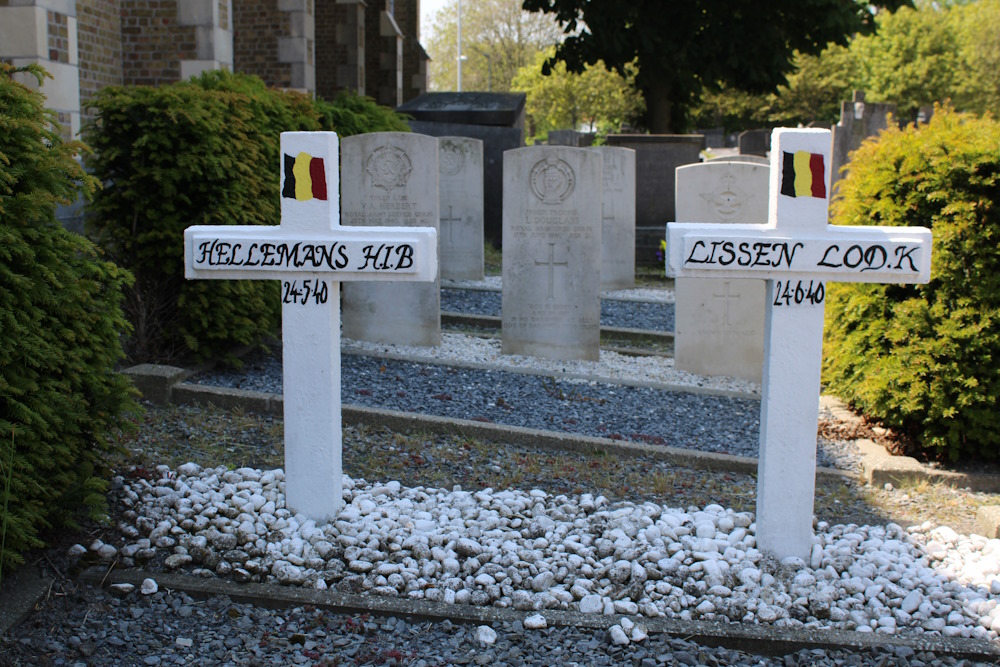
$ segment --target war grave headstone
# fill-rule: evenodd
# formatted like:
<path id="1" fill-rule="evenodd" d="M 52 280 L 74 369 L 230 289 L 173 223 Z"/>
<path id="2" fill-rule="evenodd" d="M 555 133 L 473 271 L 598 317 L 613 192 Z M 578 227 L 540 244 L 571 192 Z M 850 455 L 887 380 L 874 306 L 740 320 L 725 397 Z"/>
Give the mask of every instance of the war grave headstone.
<path id="1" fill-rule="evenodd" d="M 607 146 L 592 148 L 602 156 L 603 182 L 602 203 L 601 290 L 631 289 L 635 284 L 635 208 L 636 204 L 635 165 L 635 151 L 631 149 Z"/>
<path id="2" fill-rule="evenodd" d="M 636 256 L 638 261 L 653 261 L 663 239 L 665 221 L 675 220 L 675 198 L 674 180 L 676 167 L 700 162 L 700 152 L 705 148 L 704 135 L 659 135 L 617 134 L 607 136 L 606 145 L 635 149 L 636 169 Z"/>
<path id="3" fill-rule="evenodd" d="M 669 269 L 676 277 L 714 277 L 735 281 L 765 278 L 765 352 L 762 389 L 756 518 L 757 546 L 781 557 L 809 558 L 811 551 L 825 287 L 824 281 L 922 283 L 930 280 L 931 232 L 927 228 L 834 226 L 827 224 L 831 159 L 830 131 L 818 129 L 777 129 L 772 138 L 768 217 L 767 224 L 668 223 Z"/>
<path id="4" fill-rule="evenodd" d="M 502 354 L 528 355 L 561 360 L 577 359 L 598 360 L 600 349 L 600 299 L 602 156 L 589 149 L 558 147 L 530 147 L 507 152 L 504 157 L 504 250 L 502 262 Z"/>
<path id="5" fill-rule="evenodd" d="M 762 156 L 747 154 L 736 154 L 732 155 L 723 155 L 710 158 L 707 162 L 722 162 L 726 161 L 739 162 L 745 162 L 755 164 L 769 165 L 770 163 L 769 159 Z"/>
<path id="6" fill-rule="evenodd" d="M 483 281 L 484 273 L 483 192 L 483 141 L 464 137 L 440 137 L 439 142 L 440 197 L 440 266 L 442 279 Z"/>
<path id="7" fill-rule="evenodd" d="M 397 110 L 412 117 L 408 122 L 413 132 L 439 137 L 460 136 L 483 140 L 484 166 L 484 233 L 487 240 L 499 247 L 502 241 L 503 152 L 524 146 L 525 102 L 527 97 L 522 93 L 463 92 L 437 92 L 423 94 L 399 106 Z"/>
<path id="8" fill-rule="evenodd" d="M 833 127 L 832 144 L 832 189 L 843 176 L 842 168 L 849 163 L 849 154 L 857 149 L 866 138 L 877 134 L 888 127 L 887 115 L 896 112 L 896 105 L 889 103 L 876 103 L 866 102 L 864 91 L 854 91 L 852 100 L 842 102 L 839 122 Z"/>
<path id="9" fill-rule="evenodd" d="M 771 147 L 771 131 L 767 129 L 754 129 L 752 130 L 746 130 L 740 133 L 738 139 L 738 145 L 740 154 L 749 155 L 766 156 Z"/>
<path id="10" fill-rule="evenodd" d="M 676 368 L 703 375 L 737 377 L 759 382 L 762 373 L 764 326 L 764 280 L 734 281 L 710 278 L 675 278 L 675 324 L 674 355 Z M 752 223 L 763 224 L 767 220 L 769 169 L 764 165 L 734 161 L 711 162 L 682 166 L 676 171 L 677 215 L 679 220 L 721 224 Z"/>
<path id="11" fill-rule="evenodd" d="M 341 224 L 345 226 L 428 227 L 440 228 L 439 197 L 438 139 L 424 135 L 386 132 L 358 135 L 344 138 L 341 143 Z M 400 345 L 436 346 L 440 344 L 440 281 L 438 276 L 432 283 L 352 283 L 343 285 L 343 336 L 352 339 Z"/>
<path id="12" fill-rule="evenodd" d="M 186 279 L 249 279 L 282 281 L 282 318 L 286 503 L 293 510 L 320 522 L 336 516 L 342 508 L 342 463 L 340 333 L 340 282 L 349 281 L 433 281 L 437 274 L 437 231 L 431 227 L 342 227 L 338 222 L 338 147 L 336 133 L 282 132 L 280 182 L 281 226 L 190 226 L 184 233 Z"/>

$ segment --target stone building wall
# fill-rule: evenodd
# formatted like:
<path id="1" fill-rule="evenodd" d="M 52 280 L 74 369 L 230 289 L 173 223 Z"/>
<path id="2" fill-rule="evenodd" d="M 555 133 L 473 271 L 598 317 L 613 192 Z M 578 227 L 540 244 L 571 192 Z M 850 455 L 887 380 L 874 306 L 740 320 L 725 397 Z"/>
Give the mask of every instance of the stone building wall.
<path id="1" fill-rule="evenodd" d="M 289 14 L 278 9 L 278 0 L 247 0 L 238 2 L 233 23 L 234 33 L 234 67 L 236 71 L 258 76 L 272 86 L 281 87 L 292 87 L 292 76 L 290 64 L 278 61 L 278 35 L 289 35 L 290 23 Z"/>
<path id="2" fill-rule="evenodd" d="M 181 80 L 181 60 L 197 60 L 197 42 L 195 27 L 178 25 L 178 13 L 177 0 L 122 0 L 121 23 L 123 62 L 123 84 L 128 85 L 145 85 L 154 86 L 172 83 Z"/>
<path id="3" fill-rule="evenodd" d="M 80 96 L 84 120 L 90 119 L 91 114 L 86 107 L 89 101 L 101 88 L 122 84 L 124 79 L 122 53 L 121 18 L 121 0 L 77 0 L 77 28 L 78 36 Z"/>

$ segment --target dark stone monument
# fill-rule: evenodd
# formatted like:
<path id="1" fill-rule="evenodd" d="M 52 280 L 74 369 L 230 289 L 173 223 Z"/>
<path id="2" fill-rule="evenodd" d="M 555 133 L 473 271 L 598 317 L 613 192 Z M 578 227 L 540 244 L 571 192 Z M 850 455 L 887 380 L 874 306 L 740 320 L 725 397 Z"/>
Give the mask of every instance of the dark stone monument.
<path id="1" fill-rule="evenodd" d="M 660 240 L 665 238 L 666 223 L 675 221 L 675 169 L 680 166 L 700 162 L 700 153 L 705 147 L 704 135 L 662 135 L 616 134 L 607 136 L 606 145 L 635 149 L 636 171 L 636 209 L 635 213 L 636 235 L 636 263 L 648 265 L 655 263 Z"/>
<path id="2" fill-rule="evenodd" d="M 444 92 L 423 94 L 397 107 L 397 111 L 411 116 L 410 127 L 411 131 L 436 137 L 451 136 L 469 137 L 483 141 L 484 159 L 484 232 L 486 239 L 499 247 L 502 243 L 503 151 L 522 147 L 526 96 L 522 93 Z"/>
<path id="3" fill-rule="evenodd" d="M 771 133 L 772 129 L 755 129 L 741 132 L 738 139 L 739 153 L 753 155 L 766 156 L 770 149 Z"/>
<path id="4" fill-rule="evenodd" d="M 841 117 L 837 124 L 832 128 L 831 189 L 843 176 L 840 169 L 849 163 L 849 153 L 856 150 L 867 137 L 874 135 L 888 127 L 887 114 L 896 112 L 896 105 L 889 103 L 866 103 L 864 91 L 854 91 L 853 100 L 842 102 Z"/>
<path id="5" fill-rule="evenodd" d="M 547 144 L 553 146 L 558 145 L 576 147 L 588 147 L 592 146 L 595 135 L 594 133 L 585 133 L 572 130 L 553 130 L 548 133 Z"/>

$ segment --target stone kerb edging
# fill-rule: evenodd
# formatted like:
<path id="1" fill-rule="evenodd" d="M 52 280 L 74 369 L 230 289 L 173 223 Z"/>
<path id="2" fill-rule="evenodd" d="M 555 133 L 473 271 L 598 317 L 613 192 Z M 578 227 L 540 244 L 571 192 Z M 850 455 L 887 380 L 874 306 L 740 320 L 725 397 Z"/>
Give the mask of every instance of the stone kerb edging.
<path id="1" fill-rule="evenodd" d="M 912 457 L 891 455 L 881 446 L 869 439 L 854 440 L 862 456 L 862 474 L 865 481 L 875 486 L 882 486 L 888 483 L 896 485 L 901 483 L 926 481 L 934 483 L 944 483 L 954 487 L 963 488 L 984 492 L 1000 492 L 1000 478 L 994 475 L 978 473 L 967 473 L 939 470 L 924 465 Z M 861 423 L 861 418 L 850 411 L 840 399 L 830 396 L 822 396 L 821 402 L 839 421 L 856 424 Z"/>
<path id="2" fill-rule="evenodd" d="M 399 432 L 421 432 L 446 433 L 481 439 L 498 440 L 514 444 L 539 446 L 547 449 L 588 453 L 598 451 L 608 452 L 623 456 L 648 456 L 678 465 L 707 470 L 756 474 L 757 458 L 691 450 L 575 434 L 555 432 L 476 421 L 373 408 L 345 404 L 341 407 L 343 424 L 386 427 Z M 261 392 L 180 382 L 166 389 L 144 378 L 136 386 L 154 386 L 154 397 L 169 396 L 169 403 L 212 406 L 225 409 L 238 408 L 249 411 L 278 416 L 283 415 L 283 398 L 281 394 Z M 816 468 L 819 477 L 840 479 L 851 477 L 850 473 L 830 468 Z M 126 369 L 126 374 L 134 378 L 136 374 L 144 372 L 148 365 Z M 171 377 L 170 372 L 157 372 L 153 378 Z"/>
<path id="3" fill-rule="evenodd" d="M 310 605 L 339 613 L 366 613 L 384 616 L 403 616 L 435 621 L 445 619 L 455 622 L 482 624 L 521 621 L 537 612 L 485 606 L 463 605 L 421 600 L 410 600 L 370 595 L 361 595 L 257 583 L 239 583 L 217 578 L 204 578 L 172 573 L 153 573 L 135 569 L 122 570 L 93 567 L 81 573 L 80 578 L 85 583 L 103 587 L 118 583 L 133 584 L 137 589 L 146 578 L 155 579 L 160 587 L 184 592 L 196 599 L 224 595 L 238 602 L 274 608 L 285 608 Z M 1000 646 L 985 640 L 923 636 L 911 637 L 830 629 L 816 630 L 681 620 L 659 617 L 641 619 L 649 634 L 666 634 L 703 644 L 726 647 L 754 654 L 780 655 L 802 649 L 845 650 L 860 651 L 873 648 L 910 648 L 916 653 L 927 651 L 937 654 L 976 660 L 1000 661 Z M 548 625 L 607 629 L 622 621 L 623 615 L 586 614 L 570 611 L 546 610 L 542 612 Z"/>
<path id="4" fill-rule="evenodd" d="M 530 444 L 556 450 L 587 452 L 602 450 L 630 456 L 649 456 L 680 465 L 702 469 L 756 474 L 757 458 L 706 452 L 587 436 L 373 408 L 345 404 L 342 409 L 344 425 L 386 426 L 401 432 L 427 431 L 487 439 L 503 440 L 516 444 Z M 195 384 L 184 381 L 200 371 L 144 363 L 125 370 L 145 399 L 158 405 L 175 404 L 210 405 L 226 409 L 238 408 L 278 416 L 283 414 L 283 397 L 279 394 Z M 936 470 L 923 465 L 911 457 L 893 456 L 868 438 L 855 441 L 861 455 L 862 479 L 875 486 L 924 481 L 945 483 L 952 486 L 986 492 L 1000 491 L 1000 479 L 993 475 Z M 821 402 L 838 420 L 849 423 L 860 423 L 860 418 L 849 410 L 841 400 L 832 396 L 821 396 Z M 1000 537 L 1000 506 L 981 510 L 983 535 Z M 817 468 L 817 476 L 831 478 L 851 477 L 850 473 L 830 468 Z M 703 388 L 693 387 L 691 391 L 707 393 Z M 685 387 L 670 387 L 683 392 Z"/>
<path id="5" fill-rule="evenodd" d="M 658 343 L 673 343 L 675 336 L 673 332 L 655 330 L 602 326 L 600 328 L 601 340 L 614 339 L 626 340 L 635 343 L 651 342 Z M 461 313 L 442 311 L 441 316 L 441 325 L 470 326 L 488 329 L 501 330 L 502 318 L 494 315 L 472 315 Z"/>

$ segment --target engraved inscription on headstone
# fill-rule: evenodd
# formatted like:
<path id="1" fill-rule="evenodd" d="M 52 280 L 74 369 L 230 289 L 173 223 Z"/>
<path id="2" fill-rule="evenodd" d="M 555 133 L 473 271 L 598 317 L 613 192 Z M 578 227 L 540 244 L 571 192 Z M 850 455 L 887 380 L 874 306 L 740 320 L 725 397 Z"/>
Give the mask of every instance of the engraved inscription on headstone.
<path id="1" fill-rule="evenodd" d="M 532 147 L 505 152 L 504 164 L 503 341 L 503 354 L 525 354 L 557 359 L 597 359 L 599 354 L 601 201 L 602 166 L 600 155 L 587 149 L 556 147 Z"/>
<path id="2" fill-rule="evenodd" d="M 601 276 L 601 286 L 603 290 L 631 289 L 635 284 L 635 191 L 636 185 L 635 150 L 624 148 L 603 146 L 592 149 L 602 156 L 603 164 L 603 193 Z"/>
<path id="3" fill-rule="evenodd" d="M 457 280 L 482 280 L 484 276 L 484 231 L 483 222 L 484 200 L 483 161 L 483 144 L 481 140 L 462 137 L 440 137 L 439 142 L 441 234 L 441 278 Z"/>
<path id="4" fill-rule="evenodd" d="M 407 227 L 416 226 L 439 228 L 440 222 L 438 203 L 438 139 L 412 133 L 371 133 L 343 138 L 341 145 L 341 197 L 342 225 L 351 225 Z M 343 289 L 343 335 L 348 338 L 391 344 L 432 346 L 440 344 L 440 280 L 428 283 L 344 284 Z M 375 261 L 383 261 L 395 251 L 390 243 L 374 251 Z"/>
<path id="5" fill-rule="evenodd" d="M 728 376 L 760 381 L 763 361 L 764 303 L 764 281 L 742 281 L 738 288 L 720 279 L 678 277 L 675 282 L 675 364 L 678 369 L 703 375 Z M 768 167 L 747 162 L 709 161 L 708 163 L 682 166 L 676 172 L 676 201 L 679 220 L 721 224 L 764 223 L 767 213 Z"/>

